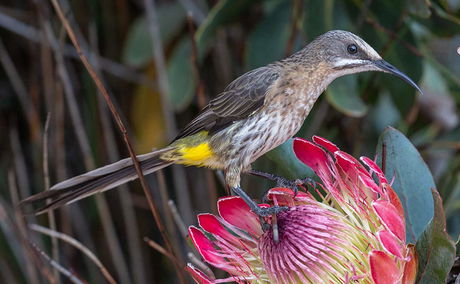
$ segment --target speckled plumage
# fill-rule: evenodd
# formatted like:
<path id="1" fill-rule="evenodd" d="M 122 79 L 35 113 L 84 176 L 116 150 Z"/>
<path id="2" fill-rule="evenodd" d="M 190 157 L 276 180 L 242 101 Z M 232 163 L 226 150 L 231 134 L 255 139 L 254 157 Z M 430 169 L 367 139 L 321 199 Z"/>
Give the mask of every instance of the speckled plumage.
<path id="1" fill-rule="evenodd" d="M 298 132 L 317 99 L 324 89 L 320 84 L 305 84 L 314 80 L 321 80 L 323 76 L 315 75 L 319 70 L 315 68 L 300 70 L 294 70 L 284 63 L 276 63 L 280 65 L 272 67 L 280 69 L 280 76 L 268 89 L 263 106 L 246 118 L 235 122 L 223 131 L 218 132 L 211 137 L 210 142 L 211 148 L 216 152 L 216 159 L 210 167 L 224 168 L 226 175 L 226 181 L 231 186 L 238 186 L 240 181 L 240 173 L 250 170 L 250 164 L 262 155 L 281 144 Z"/>

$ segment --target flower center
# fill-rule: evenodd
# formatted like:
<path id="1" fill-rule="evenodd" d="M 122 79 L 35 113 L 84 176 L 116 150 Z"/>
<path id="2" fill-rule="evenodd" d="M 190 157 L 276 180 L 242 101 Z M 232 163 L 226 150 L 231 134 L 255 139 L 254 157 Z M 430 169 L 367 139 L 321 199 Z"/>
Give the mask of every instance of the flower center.
<path id="1" fill-rule="evenodd" d="M 277 220 L 279 235 L 279 242 L 274 242 L 272 230 L 268 230 L 261 236 L 258 246 L 261 258 L 268 273 L 273 282 L 282 283 L 324 283 L 325 279 L 340 283 L 341 279 L 337 279 L 337 275 L 344 275 L 332 273 L 347 270 L 351 268 L 346 264 L 350 261 L 350 257 L 341 255 L 340 252 L 343 248 L 353 246 L 344 235 L 348 228 L 339 215 L 335 212 L 317 204 L 294 206 L 289 211 L 277 214 Z M 325 271 L 329 272 L 326 278 Z"/>

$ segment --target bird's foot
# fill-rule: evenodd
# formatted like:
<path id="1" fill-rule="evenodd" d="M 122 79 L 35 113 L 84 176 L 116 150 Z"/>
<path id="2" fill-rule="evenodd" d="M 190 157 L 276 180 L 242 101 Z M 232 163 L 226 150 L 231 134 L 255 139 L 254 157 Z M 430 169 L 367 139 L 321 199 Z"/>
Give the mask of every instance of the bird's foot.
<path id="1" fill-rule="evenodd" d="M 273 233 L 273 238 L 276 244 L 279 242 L 279 234 L 277 220 L 277 214 L 289 210 L 290 207 L 284 206 L 261 207 L 253 200 L 239 187 L 235 187 L 231 190 L 243 199 L 250 208 L 252 212 L 259 216 L 262 228 L 264 232 L 268 231 L 268 230 L 272 229 Z M 267 223 L 266 216 L 272 216 L 272 224 Z"/>
<path id="2" fill-rule="evenodd" d="M 255 170 L 250 170 L 250 174 L 268 179 L 274 181 L 278 187 L 290 188 L 294 191 L 294 195 L 297 195 L 299 188 L 299 186 L 306 184 L 311 184 L 312 187 L 316 187 L 316 183 L 313 179 L 308 177 L 303 179 L 290 180 L 280 176 L 274 174 L 268 173 L 263 172 Z M 266 200 L 266 192 L 263 199 Z"/>
<path id="3" fill-rule="evenodd" d="M 257 208 L 251 209 L 255 214 L 261 217 L 266 217 L 272 215 L 276 215 L 289 209 L 287 206 L 276 206 L 268 207 L 264 208 L 257 206 Z"/>
<path id="4" fill-rule="evenodd" d="M 253 200 L 239 187 L 234 187 L 236 188 L 232 188 L 232 191 L 243 199 L 246 203 L 250 207 L 251 211 L 260 217 L 266 217 L 275 214 L 275 215 L 288 210 L 289 208 L 285 206 L 260 207 L 257 203 Z"/>

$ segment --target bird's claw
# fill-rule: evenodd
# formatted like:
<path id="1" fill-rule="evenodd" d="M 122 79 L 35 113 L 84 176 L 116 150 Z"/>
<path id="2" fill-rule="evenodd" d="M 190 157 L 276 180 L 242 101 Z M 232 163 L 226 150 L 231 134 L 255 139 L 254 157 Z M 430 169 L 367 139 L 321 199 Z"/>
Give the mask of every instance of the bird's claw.
<path id="1" fill-rule="evenodd" d="M 253 212 L 257 215 L 261 217 L 266 217 L 275 214 L 275 215 L 288 210 L 289 208 L 286 206 L 271 206 L 273 207 L 269 207 L 263 208 L 259 207 L 258 209 L 253 210 Z"/>
<path id="2" fill-rule="evenodd" d="M 316 187 L 316 183 L 313 179 L 308 177 L 303 179 L 289 180 L 285 178 L 281 177 L 276 177 L 275 182 L 276 182 L 278 187 L 283 187 L 292 189 L 294 192 L 294 196 L 296 196 L 299 190 L 299 186 L 303 185 L 304 184 L 311 184 L 313 188 Z"/>

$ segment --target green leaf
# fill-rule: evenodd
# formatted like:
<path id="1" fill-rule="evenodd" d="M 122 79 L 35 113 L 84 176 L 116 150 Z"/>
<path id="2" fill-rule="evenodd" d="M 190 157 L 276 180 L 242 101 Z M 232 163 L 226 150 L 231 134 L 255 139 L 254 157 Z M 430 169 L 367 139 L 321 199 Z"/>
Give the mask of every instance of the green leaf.
<path id="1" fill-rule="evenodd" d="M 417 242 L 416 247 L 419 262 L 418 269 L 417 283 L 423 284 L 440 283 L 446 283 L 446 279 L 451 268 L 454 262 L 456 248 L 454 243 L 450 238 L 446 231 L 446 223 L 441 198 L 437 190 L 433 189 L 432 194 L 435 203 L 434 216 L 432 220 Z"/>
<path id="2" fill-rule="evenodd" d="M 361 117 L 365 115 L 368 109 L 366 105 L 357 94 L 358 94 L 357 85 L 357 76 L 346 76 L 337 79 L 329 86 L 326 93 L 326 97 L 331 105 L 336 109 L 346 115 L 353 117 Z"/>
<path id="3" fill-rule="evenodd" d="M 122 59 L 124 63 L 132 66 L 141 67 L 151 61 L 153 56 L 152 51 L 152 43 L 149 28 L 149 24 L 146 17 L 143 16 L 136 19 L 131 26 L 124 45 Z M 172 39 L 182 28 L 185 22 L 185 12 L 179 3 L 166 3 L 158 7 L 158 20 L 162 45 L 167 45 Z"/>
<path id="4" fill-rule="evenodd" d="M 383 94 L 379 95 L 377 103 L 375 107 L 371 113 L 369 118 L 375 130 L 375 133 L 381 133 L 388 126 L 395 126 L 401 121 L 401 116 L 392 99 L 388 92 L 384 92 Z"/>
<path id="5" fill-rule="evenodd" d="M 408 242 L 415 243 L 433 217 L 434 211 L 431 190 L 436 188 L 433 178 L 426 164 L 415 147 L 411 143 L 402 133 L 392 127 L 388 127 L 379 138 L 379 142 L 377 148 L 377 164 L 383 169 L 388 180 L 390 181 L 394 180 L 392 185 L 401 200 L 405 212 L 406 226 L 406 235 Z M 382 165 L 382 155 L 384 154 L 385 165 Z"/>
<path id="6" fill-rule="evenodd" d="M 314 172 L 310 168 L 298 160 L 293 150 L 293 140 L 292 138 L 287 141 L 281 145 L 272 150 L 265 155 L 274 162 L 281 171 L 284 177 L 289 179 L 293 179 L 309 177 L 314 177 Z"/>
<path id="7" fill-rule="evenodd" d="M 168 62 L 167 70 L 170 89 L 169 97 L 172 105 L 177 112 L 185 108 L 190 103 L 193 98 L 196 83 L 193 74 L 193 68 L 191 60 L 191 44 L 190 40 L 187 36 L 181 40 L 174 50 L 170 59 Z"/>
<path id="8" fill-rule="evenodd" d="M 277 1 L 274 6 L 269 8 L 266 15 L 250 34 L 248 41 L 246 53 L 246 64 L 249 69 L 253 69 L 267 64 L 285 57 L 286 46 L 290 33 L 290 20 L 291 8 L 290 1 Z"/>
<path id="9" fill-rule="evenodd" d="M 205 20 L 199 27 L 195 35 L 195 38 L 199 52 L 200 53 L 204 52 L 205 47 L 207 42 L 217 29 L 219 26 L 227 23 L 236 18 L 250 6 L 255 1 L 249 0 L 220 0 L 210 11 L 207 16 Z"/>

